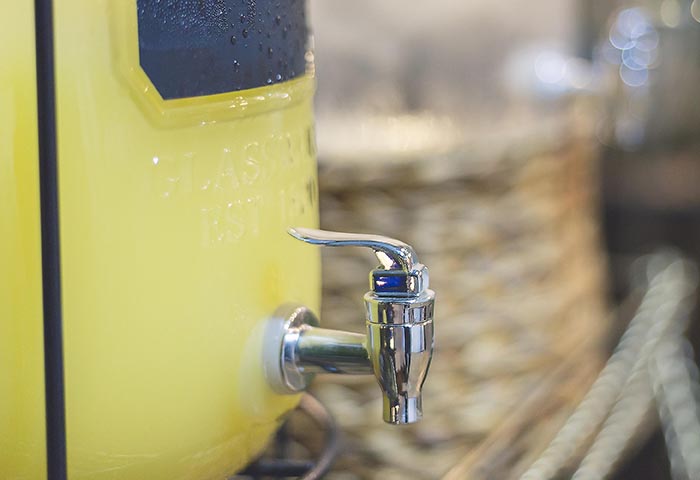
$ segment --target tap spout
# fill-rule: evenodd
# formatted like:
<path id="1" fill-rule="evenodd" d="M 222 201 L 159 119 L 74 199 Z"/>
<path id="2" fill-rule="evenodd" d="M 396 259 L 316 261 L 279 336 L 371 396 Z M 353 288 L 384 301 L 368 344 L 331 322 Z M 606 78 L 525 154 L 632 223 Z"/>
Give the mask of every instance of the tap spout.
<path id="1" fill-rule="evenodd" d="M 407 424 L 419 421 L 422 417 L 422 397 L 421 392 L 432 357 L 433 341 L 433 324 L 431 320 L 420 324 L 400 325 L 387 325 L 368 323 L 370 345 L 372 349 L 370 355 L 374 374 L 383 393 L 383 420 L 391 424 Z"/>
<path id="2" fill-rule="evenodd" d="M 305 373 L 369 374 L 373 373 L 372 366 L 370 362 L 366 335 L 336 330 L 325 329 L 306 325 L 301 329 L 295 348 L 299 366 Z"/>
<path id="3" fill-rule="evenodd" d="M 404 317 L 413 318 L 419 316 L 411 310 L 428 307 L 423 321 L 400 323 L 377 323 L 369 320 L 365 322 L 367 334 L 363 334 L 320 328 L 318 320 L 309 309 L 302 306 L 287 305 L 279 310 L 273 317 L 268 335 L 270 339 L 279 337 L 278 352 L 270 351 L 266 357 L 266 370 L 271 386 L 280 393 L 296 393 L 305 389 L 316 374 L 323 373 L 363 375 L 375 375 L 383 396 L 383 419 L 389 424 L 405 424 L 417 422 L 422 416 L 421 390 L 432 358 L 433 342 L 432 299 L 411 306 L 407 312 L 398 307 L 394 307 L 394 315 L 385 314 L 381 318 L 400 322 Z"/>
<path id="4" fill-rule="evenodd" d="M 433 324 L 431 320 L 419 324 L 385 325 L 367 322 L 368 335 L 315 327 L 308 325 L 303 326 L 294 341 L 294 355 L 297 360 L 296 367 L 304 374 L 326 373 L 363 375 L 374 374 L 381 389 L 383 397 L 383 420 L 391 424 L 407 424 L 416 422 L 422 418 L 422 400 L 421 391 L 428 369 L 432 355 L 433 337 Z"/>

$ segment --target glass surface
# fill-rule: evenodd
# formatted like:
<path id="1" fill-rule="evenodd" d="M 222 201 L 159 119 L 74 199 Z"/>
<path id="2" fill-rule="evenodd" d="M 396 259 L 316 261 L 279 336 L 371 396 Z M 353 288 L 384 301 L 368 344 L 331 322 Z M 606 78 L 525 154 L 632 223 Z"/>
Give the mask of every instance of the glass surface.
<path id="1" fill-rule="evenodd" d="M 163 102 L 139 68 L 135 0 L 111 1 L 68 0 L 54 3 L 59 176 L 68 456 L 69 479 L 224 479 L 258 454 L 298 397 L 274 395 L 264 377 L 261 363 L 264 320 L 283 302 L 299 302 L 319 311 L 319 253 L 286 235 L 291 226 L 318 226 L 317 189 L 312 107 L 313 75 L 262 88 L 219 95 Z M 44 473 L 44 418 L 41 317 L 33 25 L 33 12 L 19 1 L 2 18 L 0 56 L 12 69 L 0 69 L 0 400 L 0 478 L 40 478 Z"/>
<path id="2" fill-rule="evenodd" d="M 0 479 L 26 478 L 33 480 L 44 479 L 46 469 L 45 448 L 44 394 L 41 282 L 41 260 L 39 200 L 34 26 L 33 2 L 14 2 L 4 6 L 0 21 Z"/>

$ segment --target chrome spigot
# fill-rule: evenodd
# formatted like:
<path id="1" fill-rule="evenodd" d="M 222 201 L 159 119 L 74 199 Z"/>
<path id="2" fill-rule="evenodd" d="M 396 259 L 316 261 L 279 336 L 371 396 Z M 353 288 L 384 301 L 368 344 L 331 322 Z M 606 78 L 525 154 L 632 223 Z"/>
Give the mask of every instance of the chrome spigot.
<path id="1" fill-rule="evenodd" d="M 307 307 L 287 305 L 280 308 L 271 319 L 268 338 L 273 341 L 265 353 L 266 376 L 274 389 L 281 393 L 297 393 L 306 388 L 316 373 L 374 374 L 383 392 L 383 418 L 387 423 L 396 424 L 412 423 L 422 418 L 421 390 L 431 361 L 433 348 L 433 330 L 434 292 L 428 289 L 428 269 L 420 263 L 412 247 L 400 241 L 381 236 L 332 232 L 297 227 L 289 232 L 295 238 L 314 245 L 367 247 L 373 250 L 381 264 L 370 272 L 370 290 L 364 297 L 366 308 L 366 335 L 319 328 L 319 321 Z"/>

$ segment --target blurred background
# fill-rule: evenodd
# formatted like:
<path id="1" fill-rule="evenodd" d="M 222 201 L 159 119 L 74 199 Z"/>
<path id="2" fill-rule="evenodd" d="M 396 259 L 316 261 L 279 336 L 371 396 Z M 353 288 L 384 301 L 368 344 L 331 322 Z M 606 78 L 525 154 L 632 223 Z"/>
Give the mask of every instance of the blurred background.
<path id="1" fill-rule="evenodd" d="M 310 0 L 318 88 L 316 105 L 322 227 L 333 230 L 378 232 L 410 242 L 431 267 L 431 283 L 438 296 L 436 352 L 424 395 L 425 421 L 405 429 L 386 428 L 377 417 L 378 390 L 371 379 L 350 379 L 317 385 L 316 394 L 331 409 L 345 434 L 340 458 L 329 478 L 517 478 L 546 453 L 538 466 L 551 474 L 525 473 L 532 478 L 567 478 L 581 465 L 577 478 L 700 478 L 696 366 L 685 332 L 698 350 L 698 331 L 693 296 L 694 274 L 686 259 L 700 260 L 700 1 L 533 0 L 527 3 L 435 0 L 428 6 L 390 0 Z M 353 281 L 365 275 L 369 258 L 361 252 L 329 251 L 324 260 L 324 297 L 321 317 L 330 328 L 362 326 L 347 316 L 361 311 L 364 286 Z M 667 316 L 669 328 L 637 339 L 631 360 L 618 355 L 606 381 L 615 388 L 630 385 L 632 394 L 600 388 L 567 437 L 560 440 L 560 455 L 547 447 L 590 389 L 627 327 L 646 320 L 645 331 L 662 326 Z M 653 370 L 657 346 L 668 337 L 665 367 Z M 667 307 L 640 321 L 640 307 L 658 301 Z M 655 274 L 662 275 L 675 289 L 657 290 Z M 664 378 L 669 379 L 674 401 L 664 400 Z M 609 436 L 616 437 L 615 448 L 603 448 Z"/>

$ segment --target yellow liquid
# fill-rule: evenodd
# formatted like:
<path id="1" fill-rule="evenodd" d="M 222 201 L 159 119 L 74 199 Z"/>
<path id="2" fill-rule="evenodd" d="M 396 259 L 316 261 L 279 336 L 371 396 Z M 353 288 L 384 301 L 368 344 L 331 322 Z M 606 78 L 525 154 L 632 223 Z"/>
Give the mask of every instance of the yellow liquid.
<path id="1" fill-rule="evenodd" d="M 297 398 L 275 395 L 267 385 L 261 365 L 264 320 L 283 302 L 299 302 L 319 310 L 319 260 L 316 252 L 285 234 L 290 226 L 318 225 L 312 115 L 313 78 L 309 76 L 277 85 L 230 94 L 163 102 L 138 66 L 135 1 L 65 0 L 54 3 L 58 126 L 58 145 L 68 463 L 70 479 L 224 479 L 257 455 Z M 0 410 L 1 438 L 24 422 L 42 428 L 27 442 L 34 448 L 14 452 L 29 455 L 43 448 L 42 371 L 20 399 L 42 408 L 40 423 L 27 407 Z M 33 293 L 24 311 L 10 313 L 8 323 L 16 329 L 27 313 L 36 323 L 38 294 Z M 36 165 L 35 131 L 28 130 L 17 142 L 31 146 L 32 158 L 14 156 L 10 161 Z M 13 456 L 0 451 L 0 479 L 13 472 Z M 16 224 L 28 231 L 31 222 L 35 237 L 38 214 L 33 211 Z M 36 84 L 28 80 L 16 96 L 31 99 Z M 28 178 L 15 180 L 32 186 L 32 209 L 36 209 L 36 186 Z M 38 275 L 35 250 L 27 258 Z M 12 364 L 0 363 L 0 379 Z M 33 356 L 41 360 L 41 343 Z M 19 242 L 10 231 L 9 242 Z"/>
<path id="2" fill-rule="evenodd" d="M 36 94 L 33 2 L 14 2 L 10 5 L 4 5 L 0 18 L 0 479 L 43 479 L 45 475 L 45 441 L 41 274 Z"/>

